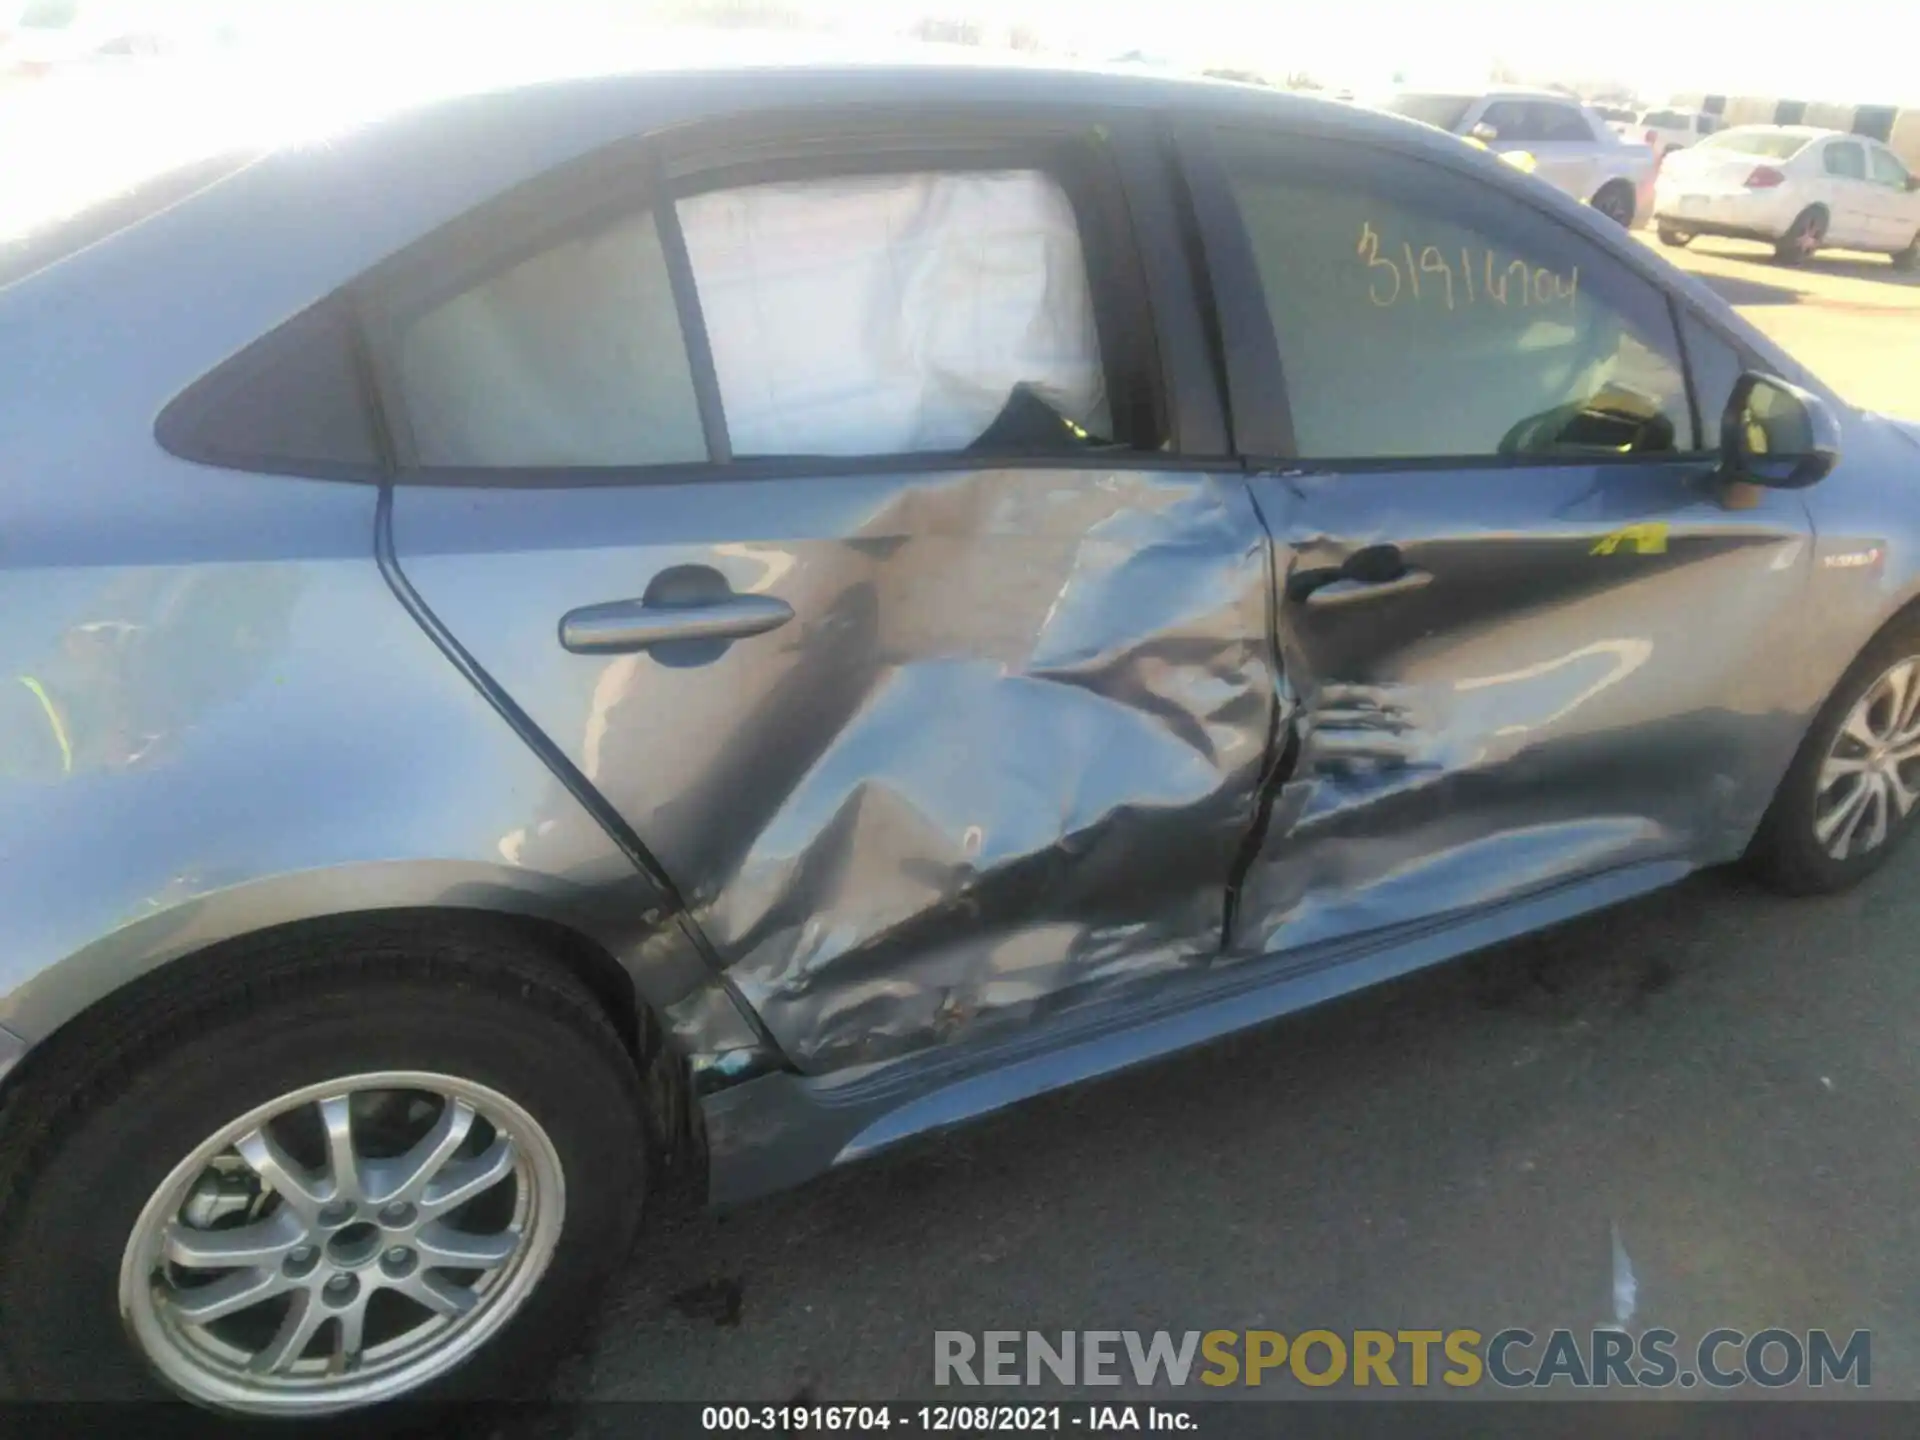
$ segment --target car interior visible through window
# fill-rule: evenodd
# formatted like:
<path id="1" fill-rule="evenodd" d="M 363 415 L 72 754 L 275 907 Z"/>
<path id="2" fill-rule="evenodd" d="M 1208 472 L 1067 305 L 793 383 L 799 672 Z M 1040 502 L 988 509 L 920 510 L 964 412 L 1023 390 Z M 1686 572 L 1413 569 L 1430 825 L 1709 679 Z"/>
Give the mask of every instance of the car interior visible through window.
<path id="1" fill-rule="evenodd" d="M 1660 293 L 1591 242 L 1488 186 L 1366 151 L 1343 161 L 1324 147 L 1310 158 L 1264 153 L 1260 141 L 1236 136 L 1223 143 L 1224 158 L 1265 291 L 1302 457 L 1330 460 L 1484 456 L 1562 458 L 1669 453 L 1694 444 L 1685 378 L 1670 314 Z"/>
<path id="2" fill-rule="evenodd" d="M 1104 353 L 1095 287 L 1075 203 L 1059 179 L 1042 168 L 997 168 L 839 174 L 692 190 L 673 205 L 732 458 L 1052 453 L 1153 444 L 1137 374 Z M 707 461 L 696 378 L 656 213 L 646 209 L 518 260 L 398 326 L 393 371 L 418 466 L 469 468 L 627 467 Z"/>

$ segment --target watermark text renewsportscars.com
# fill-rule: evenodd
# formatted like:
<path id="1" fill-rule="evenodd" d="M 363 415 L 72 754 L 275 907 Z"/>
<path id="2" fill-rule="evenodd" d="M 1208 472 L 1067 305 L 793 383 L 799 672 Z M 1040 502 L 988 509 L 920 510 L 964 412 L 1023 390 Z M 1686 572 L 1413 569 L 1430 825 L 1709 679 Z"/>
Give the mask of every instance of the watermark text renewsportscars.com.
<path id="1" fill-rule="evenodd" d="M 1525 1389 L 1808 1387 L 1846 1386 L 1863 1390 L 1871 1385 L 1871 1332 L 1714 1329 L 1688 1344 L 1673 1330 L 1557 1329 L 1541 1334 L 1517 1327 L 1492 1332 L 1463 1329 L 1247 1331 L 935 1331 L 934 1379 L 939 1386 L 1123 1385 L 1188 1387 L 1337 1386 L 1410 1389 L 1432 1386 Z"/>

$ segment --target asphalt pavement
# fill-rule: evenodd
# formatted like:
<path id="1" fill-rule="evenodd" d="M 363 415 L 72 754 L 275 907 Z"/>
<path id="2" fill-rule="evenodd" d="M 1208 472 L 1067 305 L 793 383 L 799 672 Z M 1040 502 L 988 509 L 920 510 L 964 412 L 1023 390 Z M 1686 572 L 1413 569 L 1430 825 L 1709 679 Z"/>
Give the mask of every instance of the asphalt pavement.
<path id="1" fill-rule="evenodd" d="M 1661 246 L 1643 231 L 1642 237 L 1668 258 L 1699 275 L 1750 320 L 1856 405 L 1920 421 L 1920 272 L 1897 272 L 1883 256 L 1826 251 L 1801 268 L 1774 264 L 1770 247 L 1745 241 L 1699 238 L 1684 250 Z"/>
<path id="2" fill-rule="evenodd" d="M 1871 1329 L 1873 1394 L 1912 1397 L 1920 1386 L 1920 847 L 1911 847 L 1856 894 L 1811 902 L 1777 899 L 1731 872 L 1702 875 L 1675 890 L 1116 1078 L 1050 1097 L 731 1212 L 657 1216 L 559 1387 L 563 1399 L 867 1400 L 933 1396 L 934 1331 L 1113 1329 L 1589 1328 L 1616 1320 L 1615 1234 L 1635 1278 L 1635 1327 L 1663 1325 L 1694 1339 L 1715 1327 Z M 1920 418 L 1920 286 L 1873 257 L 1835 257 L 1789 272 L 1739 243 L 1703 241 L 1679 255 L 1855 401 Z"/>
<path id="3" fill-rule="evenodd" d="M 592 1399 L 853 1400 L 930 1395 L 935 1329 L 1213 1329 L 1588 1328 L 1615 1320 L 1615 1230 L 1636 1278 L 1637 1323 L 1696 1337 L 1715 1327 L 1871 1329 L 1874 1393 L 1912 1396 L 1920 1381 L 1920 1009 L 1920 849 L 1910 849 L 1860 891 L 1839 898 L 1788 902 L 1727 872 L 1108 1081 L 1050 1097 L 727 1214 L 684 1213 L 654 1226 L 617 1284 L 589 1347 L 565 1372 L 564 1394 Z"/>

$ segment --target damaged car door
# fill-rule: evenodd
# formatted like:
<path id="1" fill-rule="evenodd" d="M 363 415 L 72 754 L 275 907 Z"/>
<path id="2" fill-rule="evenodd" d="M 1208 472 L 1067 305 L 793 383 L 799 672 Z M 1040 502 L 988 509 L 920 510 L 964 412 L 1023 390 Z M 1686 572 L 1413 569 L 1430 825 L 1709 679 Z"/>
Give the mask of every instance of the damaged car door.
<path id="1" fill-rule="evenodd" d="M 373 347 L 401 475 L 391 510 L 395 561 L 424 608 L 626 824 L 680 893 L 714 959 L 793 1064 L 817 1071 L 876 1061 L 1038 1022 L 1081 1002 L 1133 995 L 1219 953 L 1226 884 L 1254 815 L 1274 704 L 1267 539 L 1237 464 L 1189 458 L 1164 373 L 1122 173 L 1129 126 L 1091 115 L 1014 119 L 798 118 L 684 133 L 485 211 L 379 277 L 371 298 Z"/>
<path id="2" fill-rule="evenodd" d="M 1190 133 L 1185 145 L 1228 330 L 1243 448 L 1269 457 L 1253 491 L 1276 542 L 1277 634 L 1288 711 L 1265 831 L 1239 891 L 1231 952 L 1331 956 L 1479 916 L 1483 941 L 1523 925 L 1484 927 L 1485 917 L 1534 901 L 1529 926 L 1739 854 L 1798 740 L 1791 675 L 1811 565 L 1807 510 L 1794 491 L 1729 490 L 1717 475 L 1718 403 L 1704 416 L 1692 399 L 1676 307 L 1623 255 L 1470 156 L 1455 167 L 1367 146 L 1237 128 Z M 1689 313 L 1700 348 L 1728 345 Z"/>

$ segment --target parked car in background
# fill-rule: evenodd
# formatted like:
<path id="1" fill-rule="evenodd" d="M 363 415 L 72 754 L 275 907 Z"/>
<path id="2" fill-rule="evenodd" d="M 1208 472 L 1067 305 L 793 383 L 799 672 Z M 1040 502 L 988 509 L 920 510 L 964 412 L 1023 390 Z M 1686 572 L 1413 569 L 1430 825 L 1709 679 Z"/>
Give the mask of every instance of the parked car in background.
<path id="1" fill-rule="evenodd" d="M 1590 108 L 1605 122 L 1618 133 L 1621 125 L 1631 125 L 1637 120 L 1637 112 L 1630 108 L 1624 108 L 1618 105 L 1594 104 Z"/>
<path id="2" fill-rule="evenodd" d="M 1650 109 L 1636 117 L 1630 116 L 1625 124 L 1614 124 L 1613 129 L 1624 139 L 1649 146 L 1658 160 L 1675 151 L 1687 148 L 1724 127 L 1721 118 L 1696 109 Z"/>
<path id="3" fill-rule="evenodd" d="M 168 37 L 153 25 L 148 10 L 124 0 L 29 0 L 17 9 L 11 25 L 0 24 L 0 76 L 40 77 L 83 64 L 122 57 L 156 56 L 168 50 Z"/>
<path id="4" fill-rule="evenodd" d="M 580 76 L 442 99 L 266 154 L 233 153 L 48 220 L 0 256 L 0 1370 L 9 1400 L 184 1396 L 221 1415 L 309 1418 L 409 1398 L 524 1394 L 590 1311 L 668 1175 L 740 1202 L 1041 1092 L 1141 1063 L 1743 859 L 1787 892 L 1837 892 L 1882 864 L 1920 810 L 1920 429 L 1853 411 L 1707 289 L 1583 206 L 1432 130 L 1358 107 L 1159 75 L 921 64 Z"/>
<path id="5" fill-rule="evenodd" d="M 1657 162 L 1651 147 L 1623 142 L 1592 109 L 1559 92 L 1500 88 L 1485 92 L 1400 91 L 1380 102 L 1380 108 L 1482 143 L 1497 153 L 1522 152 L 1530 158 L 1530 173 L 1626 227 L 1648 212 Z"/>
<path id="6" fill-rule="evenodd" d="M 1815 127 L 1754 125 L 1724 129 L 1665 162 L 1655 190 L 1654 221 L 1661 242 L 1682 247 L 1700 234 L 1770 241 L 1782 263 L 1803 263 L 1825 246 L 1887 253 L 1899 269 L 1920 269 L 1920 183 L 1889 147 L 1871 138 Z"/>

